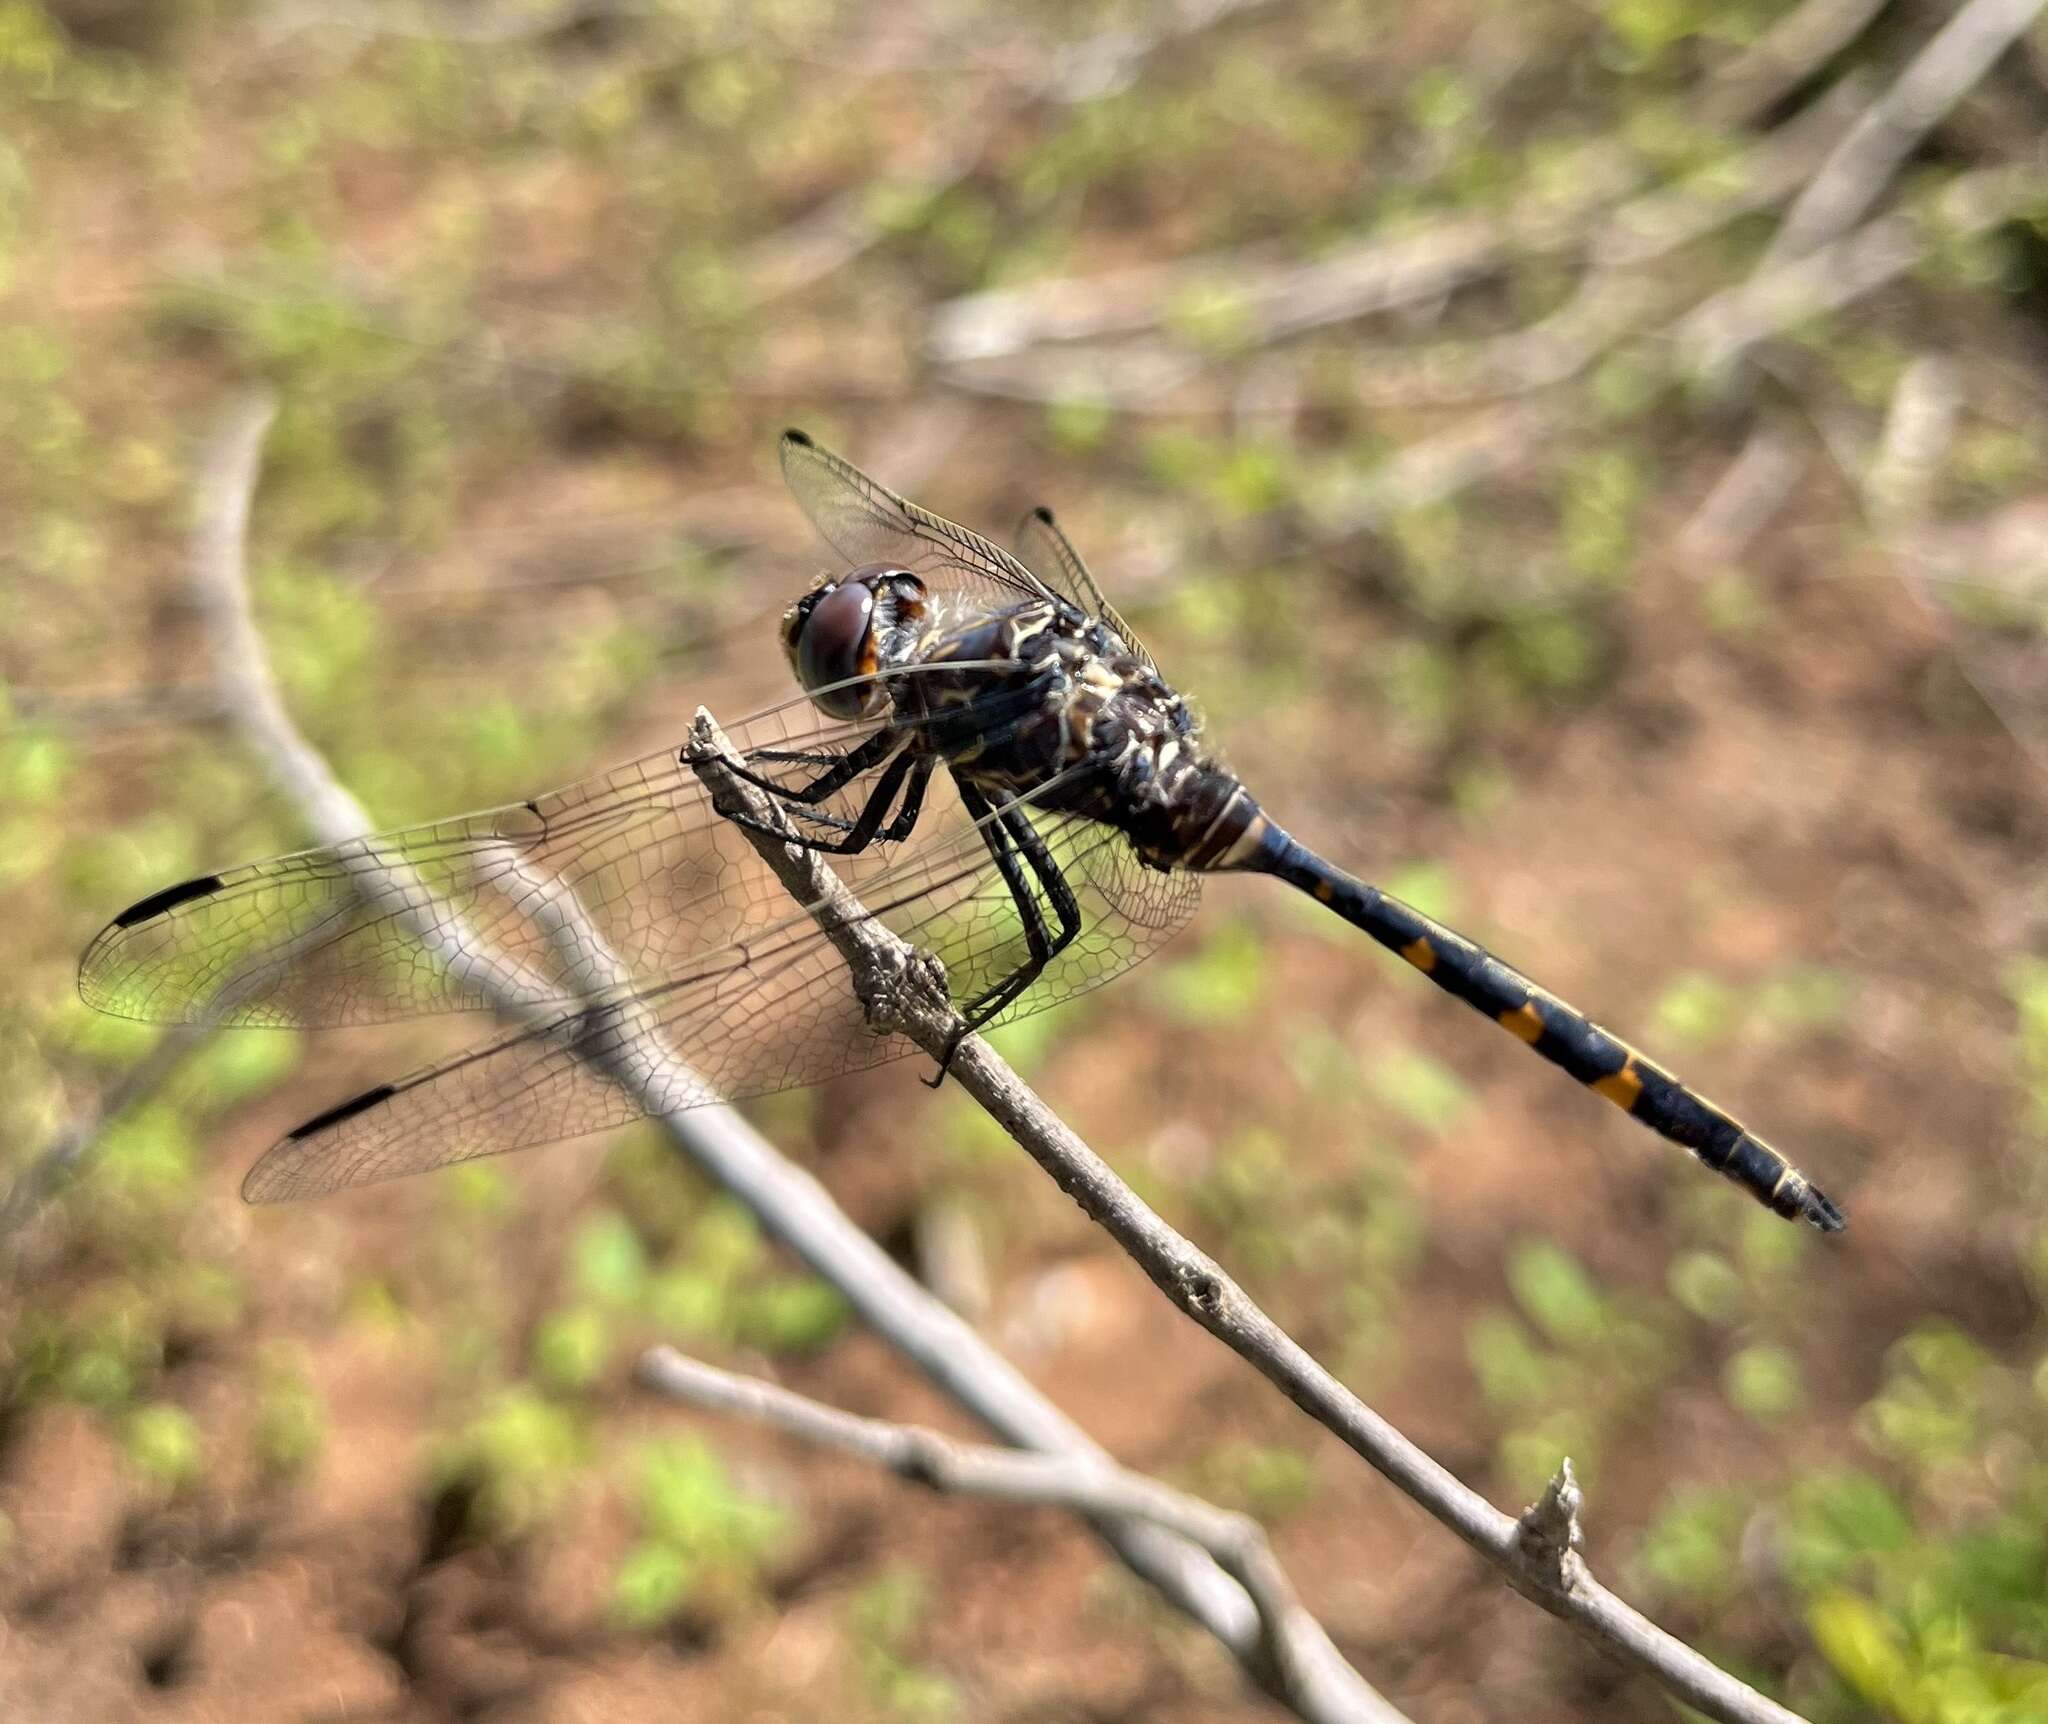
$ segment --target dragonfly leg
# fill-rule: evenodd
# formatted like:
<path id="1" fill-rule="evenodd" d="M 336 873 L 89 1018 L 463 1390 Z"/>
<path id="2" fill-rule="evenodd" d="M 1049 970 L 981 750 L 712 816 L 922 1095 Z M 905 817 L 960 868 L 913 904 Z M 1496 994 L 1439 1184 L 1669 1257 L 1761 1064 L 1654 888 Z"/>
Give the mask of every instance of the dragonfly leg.
<path id="1" fill-rule="evenodd" d="M 786 843 L 818 853 L 846 855 L 864 852 L 880 837 L 893 842 L 906 835 L 915 822 L 934 763 L 930 757 L 905 752 L 886 768 L 857 816 L 850 824 L 837 816 L 823 815 L 799 806 L 790 811 L 799 817 L 843 829 L 843 836 L 829 839 L 796 835 L 779 826 L 736 812 L 727 816 L 734 824 L 775 837 Z M 884 833 L 882 824 L 899 792 L 903 791 L 903 804 Z"/>
<path id="2" fill-rule="evenodd" d="M 815 806 L 885 759 L 903 740 L 900 732 L 884 728 L 855 747 L 835 756 L 826 752 L 758 750 L 749 758 L 766 761 L 787 761 L 826 766 L 821 774 L 806 784 L 794 787 L 751 769 L 748 765 L 727 760 L 724 764 L 731 773 L 787 802 Z M 687 748 L 680 757 L 687 763 L 694 763 Z"/>
<path id="3" fill-rule="evenodd" d="M 1071 943 L 1080 930 L 1080 904 L 1056 859 L 1021 808 L 1012 805 L 994 816 L 983 829 L 989 847 L 1020 914 L 1030 955 L 1012 972 L 961 1006 L 962 1024 L 950 1040 L 930 1086 L 938 1088 L 961 1042 L 1000 1014 L 1036 981 L 1053 959 Z M 1028 862 L 1059 923 L 1057 932 L 1048 932 L 1045 916 L 1017 861 L 1020 854 Z M 988 803 L 969 786 L 960 785 L 963 804 L 976 819 L 988 817 Z"/>

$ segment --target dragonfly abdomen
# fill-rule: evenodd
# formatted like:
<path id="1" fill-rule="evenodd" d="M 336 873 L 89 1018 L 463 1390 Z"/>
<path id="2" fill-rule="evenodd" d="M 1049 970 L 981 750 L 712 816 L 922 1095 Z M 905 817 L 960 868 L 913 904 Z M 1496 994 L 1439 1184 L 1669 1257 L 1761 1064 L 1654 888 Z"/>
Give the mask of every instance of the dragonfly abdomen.
<path id="1" fill-rule="evenodd" d="M 1276 826 L 1264 820 L 1247 838 L 1256 848 L 1235 866 L 1271 873 L 1309 893 L 1454 996 L 1487 1015 L 1543 1057 L 1659 1135 L 1688 1149 L 1708 1167 L 1727 1176 L 1781 1216 L 1805 1220 L 1824 1231 L 1838 1231 L 1846 1224 L 1841 1210 L 1775 1149 L 1637 1050 L 1463 936 L 1321 859 Z"/>

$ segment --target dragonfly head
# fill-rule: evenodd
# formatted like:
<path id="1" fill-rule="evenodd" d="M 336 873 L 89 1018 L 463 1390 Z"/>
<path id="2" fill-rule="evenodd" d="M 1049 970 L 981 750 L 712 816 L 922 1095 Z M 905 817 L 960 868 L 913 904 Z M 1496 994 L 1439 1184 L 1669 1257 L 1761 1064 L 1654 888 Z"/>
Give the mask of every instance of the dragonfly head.
<path id="1" fill-rule="evenodd" d="M 915 645 L 927 610 L 926 588 L 921 580 L 899 565 L 879 562 L 862 565 L 842 575 L 825 577 L 786 611 L 782 625 L 782 645 L 799 681 L 820 708 L 832 717 L 849 720 L 876 716 L 888 702 L 883 682 L 858 682 L 904 662 Z"/>

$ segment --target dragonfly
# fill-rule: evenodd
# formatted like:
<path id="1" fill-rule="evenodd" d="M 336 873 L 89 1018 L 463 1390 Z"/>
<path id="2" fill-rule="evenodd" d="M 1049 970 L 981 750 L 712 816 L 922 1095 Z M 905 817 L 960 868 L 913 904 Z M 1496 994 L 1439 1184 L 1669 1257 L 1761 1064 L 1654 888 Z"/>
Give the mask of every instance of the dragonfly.
<path id="1" fill-rule="evenodd" d="M 1466 937 L 1324 859 L 1288 833 L 1205 744 L 1198 716 L 1111 605 L 1049 509 L 1029 513 L 1009 550 L 905 499 L 798 431 L 787 431 L 779 453 L 788 488 L 843 566 L 820 575 L 784 614 L 779 635 L 802 694 L 728 727 L 735 771 L 765 793 L 777 838 L 828 856 L 860 910 L 939 962 L 964 1036 L 1068 999 L 1121 973 L 1166 942 L 1194 916 L 1205 873 L 1265 873 L 1305 893 L 1577 1081 L 1782 1215 L 1833 1233 L 1844 1213 L 1778 1151 L 1667 1070 Z M 339 1102 L 289 1133 L 252 1167 L 242 1191 L 254 1203 L 304 1198 L 702 1105 L 814 1084 L 914 1052 L 909 1040 L 871 1030 L 817 907 L 792 904 L 743 829 L 758 818 L 715 809 L 693 742 L 535 799 L 189 879 L 131 905 L 94 938 L 80 965 L 81 996 L 99 1010 L 155 1022 L 324 1028 L 490 1008 L 516 977 L 525 1013 L 480 1045 Z M 630 1051 L 651 1044 L 674 1056 L 633 1066 Z"/>

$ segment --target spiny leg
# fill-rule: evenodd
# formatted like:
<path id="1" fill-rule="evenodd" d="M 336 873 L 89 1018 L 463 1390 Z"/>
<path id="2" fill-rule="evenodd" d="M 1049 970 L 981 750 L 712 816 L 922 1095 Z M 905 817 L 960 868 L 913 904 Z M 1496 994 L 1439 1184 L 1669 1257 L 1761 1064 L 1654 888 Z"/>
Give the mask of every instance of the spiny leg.
<path id="1" fill-rule="evenodd" d="M 933 1076 L 925 1081 L 932 1088 L 940 1087 L 960 1044 L 1006 1005 L 1016 990 L 1004 993 L 1021 976 L 1021 987 L 1038 977 L 1054 951 L 1042 912 L 1020 866 L 1014 837 L 1007 823 L 994 815 L 987 798 L 964 779 L 954 780 L 965 811 L 975 820 L 1019 915 L 1030 955 L 1017 970 L 957 1008 L 963 1023 L 950 1037 Z"/>
<path id="2" fill-rule="evenodd" d="M 758 750 L 751 755 L 753 759 L 797 762 L 825 766 L 825 770 L 810 783 L 793 787 L 752 769 L 743 762 L 724 761 L 731 773 L 787 802 L 815 806 L 882 761 L 905 740 L 902 731 L 884 727 L 852 748 L 836 755 L 827 752 Z M 686 764 L 695 764 L 687 747 L 680 756 Z"/>
<path id="3" fill-rule="evenodd" d="M 933 1087 L 942 1079 L 962 1040 L 996 1018 L 1034 983 L 1053 960 L 1077 937 L 1081 926 L 1080 904 L 1059 864 L 1023 809 L 1013 804 L 1002 810 L 986 828 L 990 845 L 1019 910 L 1030 955 L 1023 964 L 961 1007 L 963 1026 L 949 1042 Z M 1016 866 L 1018 853 L 1028 862 L 1059 922 L 1057 932 L 1048 935 L 1044 915 Z"/>
<path id="4" fill-rule="evenodd" d="M 803 849 L 825 854 L 847 855 L 865 852 L 881 835 L 892 841 L 906 835 L 915 821 L 932 767 L 930 757 L 905 752 L 887 766 L 859 813 L 840 838 L 826 839 L 797 835 L 778 825 L 735 811 L 726 815 L 733 823 Z M 903 797 L 903 807 L 883 835 L 883 820 L 907 780 L 909 786 Z M 800 807 L 792 811 L 804 818 L 819 818 Z M 839 817 L 826 815 L 825 824 L 839 825 Z"/>

